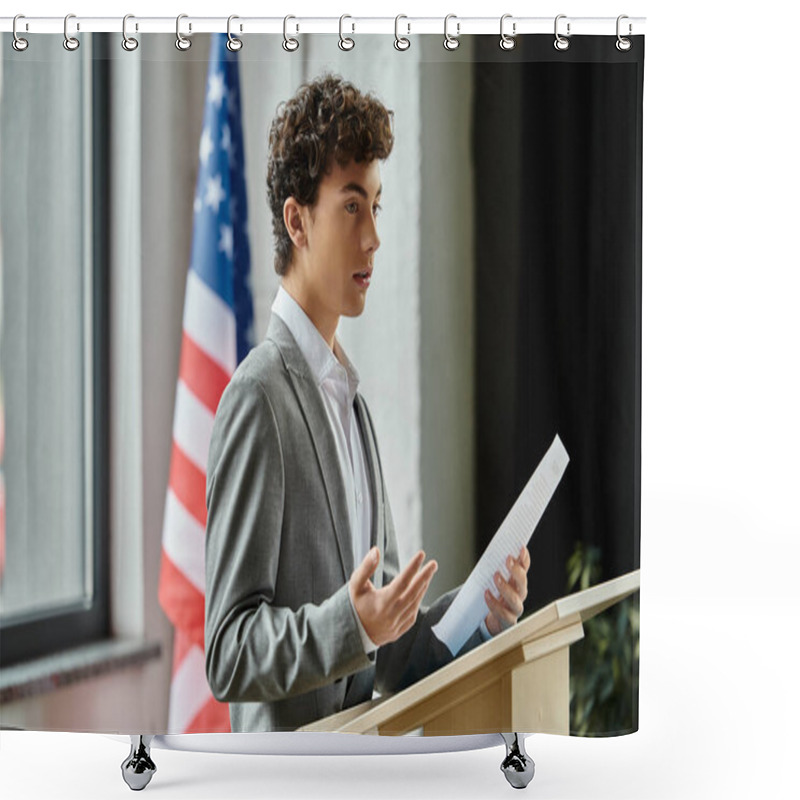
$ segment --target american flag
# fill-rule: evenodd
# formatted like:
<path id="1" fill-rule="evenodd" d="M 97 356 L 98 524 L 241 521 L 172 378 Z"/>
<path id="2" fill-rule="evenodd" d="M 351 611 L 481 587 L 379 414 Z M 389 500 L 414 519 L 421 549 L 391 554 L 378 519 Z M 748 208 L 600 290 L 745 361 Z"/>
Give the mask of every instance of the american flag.
<path id="1" fill-rule="evenodd" d="M 205 497 L 207 456 L 214 416 L 220 397 L 238 363 L 245 357 L 253 342 L 253 320 L 240 96 L 237 57 L 226 49 L 227 35 L 212 35 L 203 126 L 199 149 L 199 170 L 195 194 L 192 248 L 185 293 L 181 352 L 174 414 L 171 461 L 163 527 L 159 602 L 175 628 L 168 726 L 168 733 L 230 732 L 229 707 L 215 700 L 207 683 L 204 662 L 205 538 L 206 514 Z"/>

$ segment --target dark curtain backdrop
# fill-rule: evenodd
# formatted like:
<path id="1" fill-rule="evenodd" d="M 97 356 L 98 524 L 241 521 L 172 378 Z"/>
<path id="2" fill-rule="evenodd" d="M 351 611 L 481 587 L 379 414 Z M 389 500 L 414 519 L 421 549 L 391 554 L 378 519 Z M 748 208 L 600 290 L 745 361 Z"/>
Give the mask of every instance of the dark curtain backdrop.
<path id="1" fill-rule="evenodd" d="M 566 562 L 578 541 L 601 548 L 602 581 L 639 567 L 640 524 L 641 236 L 643 37 L 634 37 L 631 52 L 618 52 L 614 37 L 575 37 L 568 52 L 556 52 L 552 36 L 520 36 L 514 52 L 500 53 L 496 37 L 485 36 L 478 42 L 475 65 L 474 148 L 476 173 L 477 475 L 478 556 L 505 516 L 557 432 L 572 458 L 563 479 L 532 540 L 527 611 L 566 594 Z"/>

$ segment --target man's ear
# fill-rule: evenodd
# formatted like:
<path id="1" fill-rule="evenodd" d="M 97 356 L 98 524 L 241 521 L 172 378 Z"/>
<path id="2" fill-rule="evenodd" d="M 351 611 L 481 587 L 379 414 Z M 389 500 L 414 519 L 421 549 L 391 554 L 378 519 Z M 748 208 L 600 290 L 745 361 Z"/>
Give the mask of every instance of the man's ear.
<path id="1" fill-rule="evenodd" d="M 289 196 L 284 203 L 283 212 L 284 223 L 288 233 L 295 247 L 302 248 L 306 243 L 306 238 L 307 232 L 305 226 L 305 216 L 304 209 L 294 197 Z"/>

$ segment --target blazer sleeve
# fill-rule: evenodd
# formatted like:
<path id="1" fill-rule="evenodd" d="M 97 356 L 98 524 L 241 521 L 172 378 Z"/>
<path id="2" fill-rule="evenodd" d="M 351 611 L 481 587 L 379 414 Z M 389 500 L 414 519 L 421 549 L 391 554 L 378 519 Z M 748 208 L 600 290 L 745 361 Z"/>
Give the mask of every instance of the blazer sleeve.
<path id="1" fill-rule="evenodd" d="M 269 397 L 259 380 L 238 374 L 225 390 L 218 406 L 210 443 L 206 493 L 207 512 L 206 547 L 205 669 L 208 682 L 215 699 L 224 702 L 271 702 L 313 690 L 371 665 L 363 648 L 346 583 L 320 605 L 307 603 L 294 610 L 274 604 L 284 505 L 284 470 L 279 427 Z"/>

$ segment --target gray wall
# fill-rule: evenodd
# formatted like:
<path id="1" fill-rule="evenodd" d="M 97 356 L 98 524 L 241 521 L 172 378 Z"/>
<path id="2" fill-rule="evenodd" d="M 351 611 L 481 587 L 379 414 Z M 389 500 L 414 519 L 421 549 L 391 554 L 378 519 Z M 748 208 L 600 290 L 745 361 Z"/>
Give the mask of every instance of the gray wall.
<path id="1" fill-rule="evenodd" d="M 466 62 L 424 62 L 421 84 L 421 198 L 419 271 L 420 275 L 421 340 L 420 361 L 421 383 L 421 474 L 423 505 L 422 524 L 428 551 L 441 565 L 431 589 L 433 597 L 465 579 L 474 565 L 475 528 L 474 499 L 475 488 L 474 297 L 473 169 L 470 145 L 472 109 L 472 65 Z M 419 42 L 426 59 L 438 56 L 442 44 L 434 37 Z M 466 38 L 457 49 L 462 59 L 469 60 L 473 42 Z"/>

